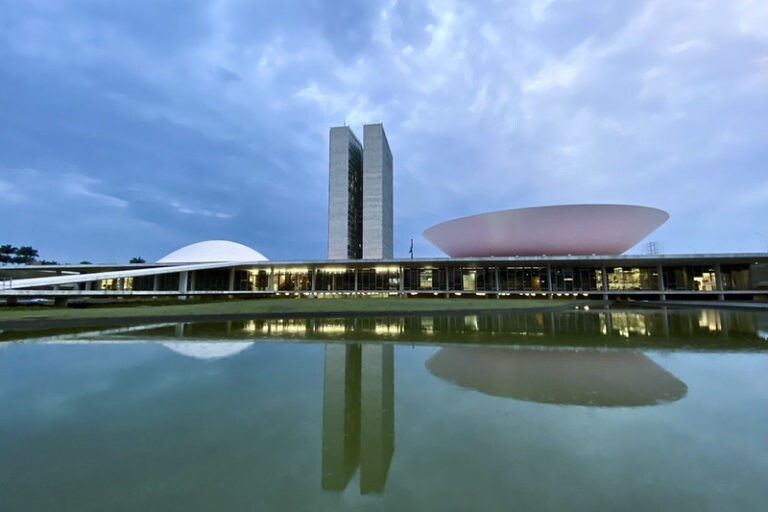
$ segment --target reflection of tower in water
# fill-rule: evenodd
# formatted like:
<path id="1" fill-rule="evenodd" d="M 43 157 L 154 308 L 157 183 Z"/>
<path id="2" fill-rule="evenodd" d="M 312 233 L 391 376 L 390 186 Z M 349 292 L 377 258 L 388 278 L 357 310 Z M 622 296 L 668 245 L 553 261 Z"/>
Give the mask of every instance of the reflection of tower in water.
<path id="1" fill-rule="evenodd" d="M 392 345 L 370 344 L 328 344 L 325 349 L 323 412 L 322 489 L 340 491 L 345 489 L 358 466 L 360 467 L 360 493 L 365 494 L 383 492 L 394 448 L 394 362 Z"/>

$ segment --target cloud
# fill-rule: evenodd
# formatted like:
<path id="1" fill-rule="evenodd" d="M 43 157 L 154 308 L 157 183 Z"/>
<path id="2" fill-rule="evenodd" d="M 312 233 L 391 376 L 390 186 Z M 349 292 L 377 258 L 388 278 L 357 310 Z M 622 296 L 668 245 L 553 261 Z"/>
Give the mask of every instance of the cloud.
<path id="1" fill-rule="evenodd" d="M 59 187 L 64 195 L 77 198 L 79 200 L 85 199 L 90 200 L 102 205 L 118 208 L 124 208 L 128 206 L 128 202 L 115 196 L 94 191 L 93 188 L 98 186 L 100 181 L 81 174 L 73 173 L 66 173 L 59 177 Z"/>
<path id="2" fill-rule="evenodd" d="M 213 217 L 219 219 L 231 219 L 233 216 L 229 213 L 212 211 L 204 208 L 191 208 L 173 200 L 170 204 L 172 208 L 174 208 L 176 212 L 186 215 L 195 215 L 205 217 Z"/>
<path id="3" fill-rule="evenodd" d="M 546 19 L 547 11 L 553 2 L 553 0 L 534 0 L 531 5 L 531 14 L 534 20 L 538 22 Z"/>
<path id="4" fill-rule="evenodd" d="M 5 235 L 20 237 L 49 217 L 68 210 L 71 229 L 61 224 L 61 260 L 99 236 L 111 236 L 97 222 L 108 218 L 122 241 L 111 246 L 114 261 L 135 254 L 165 253 L 188 241 L 224 237 L 250 244 L 278 258 L 321 258 L 325 252 L 328 127 L 347 122 L 360 136 L 363 123 L 383 121 L 395 159 L 395 254 L 404 255 L 413 236 L 420 255 L 440 254 L 418 236 L 430 224 L 455 216 L 496 209 L 566 202 L 630 202 L 667 208 L 673 216 L 660 234 L 665 250 L 751 250 L 756 245 L 746 226 L 762 222 L 768 212 L 768 202 L 742 191 L 765 190 L 768 60 L 763 39 L 768 10 L 762 1 L 636 1 L 611 4 L 559 2 L 337 2 L 331 7 L 320 2 L 220 0 L 215 2 L 99 4 L 16 3 L 6 9 L 0 40 L 0 67 L 6 93 L 0 97 L 5 129 L 0 127 L 0 210 L 12 208 L 26 220 Z M 708 238 L 694 223 L 708 221 Z M 46 205 L 31 205 L 31 199 L 44 198 Z M 719 216 L 705 216 L 717 204 Z M 149 240 L 147 230 L 164 240 Z"/>

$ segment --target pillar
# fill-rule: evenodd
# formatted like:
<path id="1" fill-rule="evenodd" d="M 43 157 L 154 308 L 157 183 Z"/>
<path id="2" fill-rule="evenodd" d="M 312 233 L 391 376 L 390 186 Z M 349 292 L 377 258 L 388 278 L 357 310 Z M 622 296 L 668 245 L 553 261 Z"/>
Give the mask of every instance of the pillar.
<path id="1" fill-rule="evenodd" d="M 179 273 L 179 284 L 178 289 L 179 295 L 178 300 L 185 300 L 186 298 L 185 293 L 187 292 L 188 278 L 189 273 L 187 271 L 183 271 Z"/>
<path id="2" fill-rule="evenodd" d="M 715 279 L 716 289 L 719 293 L 718 294 L 718 301 L 724 301 L 724 293 L 722 293 L 724 289 L 721 269 L 721 265 L 719 263 L 715 265 Z"/>
<path id="3" fill-rule="evenodd" d="M 608 286 L 607 271 L 605 266 L 604 264 L 601 268 L 602 282 L 603 298 L 604 302 L 608 300 Z"/>
<path id="4" fill-rule="evenodd" d="M 231 268 L 229 272 L 228 283 L 228 291 L 235 291 L 235 269 Z"/>
<path id="5" fill-rule="evenodd" d="M 546 268 L 547 278 L 547 283 L 548 297 L 551 301 L 553 298 L 553 289 L 552 285 L 551 266 L 547 264 Z"/>
<path id="6" fill-rule="evenodd" d="M 659 264 L 657 267 L 657 286 L 660 293 L 660 298 L 662 301 L 666 300 L 665 285 L 663 275 L 663 267 Z"/>

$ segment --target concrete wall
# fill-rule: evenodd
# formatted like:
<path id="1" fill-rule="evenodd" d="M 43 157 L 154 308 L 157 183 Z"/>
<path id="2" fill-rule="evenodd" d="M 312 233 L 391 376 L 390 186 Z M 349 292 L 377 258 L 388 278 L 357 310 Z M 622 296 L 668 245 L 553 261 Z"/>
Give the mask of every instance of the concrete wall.
<path id="1" fill-rule="evenodd" d="M 362 159 L 363 153 L 361 144 L 347 126 L 330 128 L 329 183 L 328 231 L 328 259 L 356 259 L 362 256 L 362 213 Z"/>
<path id="2" fill-rule="evenodd" d="M 368 259 L 393 259 L 393 163 L 392 154 L 382 124 L 364 125 L 363 182 L 363 246 L 362 257 Z"/>

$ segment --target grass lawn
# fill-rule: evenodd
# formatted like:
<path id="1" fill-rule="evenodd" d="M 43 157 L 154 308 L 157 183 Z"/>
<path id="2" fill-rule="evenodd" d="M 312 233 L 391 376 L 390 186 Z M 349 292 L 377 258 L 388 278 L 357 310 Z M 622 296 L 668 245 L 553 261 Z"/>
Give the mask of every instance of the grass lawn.
<path id="1" fill-rule="evenodd" d="M 78 308 L 34 306 L 0 307 L 0 326 L 4 322 L 77 319 L 92 319 L 140 317 L 155 318 L 169 316 L 194 316 L 263 314 L 324 314 L 335 313 L 346 314 L 379 312 L 383 314 L 413 312 L 481 311 L 486 310 L 546 308 L 580 304 L 580 301 L 531 299 L 502 299 L 424 298 L 392 298 L 382 299 L 371 298 L 363 299 L 357 298 L 299 299 L 287 298 L 281 299 L 232 300 L 207 302 L 188 301 L 177 304 L 150 305 L 143 303 L 133 305 Z"/>

